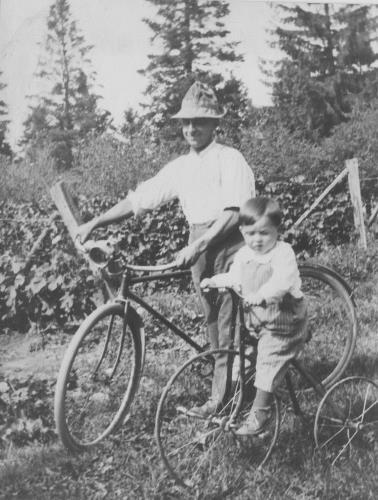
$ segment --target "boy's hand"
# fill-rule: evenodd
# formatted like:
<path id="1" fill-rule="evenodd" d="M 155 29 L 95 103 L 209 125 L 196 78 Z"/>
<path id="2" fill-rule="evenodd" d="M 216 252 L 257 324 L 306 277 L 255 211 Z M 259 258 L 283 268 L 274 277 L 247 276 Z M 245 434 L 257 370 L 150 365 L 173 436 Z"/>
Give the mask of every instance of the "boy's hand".
<path id="1" fill-rule="evenodd" d="M 247 295 L 244 300 L 245 305 L 250 306 L 258 306 L 265 305 L 265 299 L 258 293 L 252 293 L 248 295 Z"/>

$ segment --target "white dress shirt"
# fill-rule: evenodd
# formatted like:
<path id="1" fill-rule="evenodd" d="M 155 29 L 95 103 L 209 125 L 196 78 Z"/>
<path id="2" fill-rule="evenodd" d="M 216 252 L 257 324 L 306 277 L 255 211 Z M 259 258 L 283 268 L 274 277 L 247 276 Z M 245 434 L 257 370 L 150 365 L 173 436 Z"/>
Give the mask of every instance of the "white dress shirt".
<path id="1" fill-rule="evenodd" d="M 218 218 L 225 208 L 238 207 L 248 199 L 255 196 L 255 185 L 253 172 L 240 152 L 233 148 L 219 144 L 214 141 L 206 148 L 198 153 L 192 150 L 187 154 L 181 156 L 167 164 L 157 175 L 139 185 L 134 192 L 129 192 L 128 196 L 135 214 L 139 214 L 145 210 L 152 209 L 174 198 L 178 198 L 189 224 L 201 224 Z"/>
<path id="2" fill-rule="evenodd" d="M 282 241 L 277 241 L 276 245 L 269 251 L 263 254 L 257 253 L 252 249 L 247 246 L 242 247 L 235 255 L 234 261 L 228 273 L 215 275 L 212 279 L 218 287 L 234 287 L 243 294 L 243 290 L 241 290 L 243 268 L 251 261 L 263 264 L 269 264 L 272 269 L 272 276 L 259 288 L 258 293 L 269 303 L 280 302 L 287 293 L 298 299 L 303 297 L 300 275 L 295 255 L 291 245 Z"/>

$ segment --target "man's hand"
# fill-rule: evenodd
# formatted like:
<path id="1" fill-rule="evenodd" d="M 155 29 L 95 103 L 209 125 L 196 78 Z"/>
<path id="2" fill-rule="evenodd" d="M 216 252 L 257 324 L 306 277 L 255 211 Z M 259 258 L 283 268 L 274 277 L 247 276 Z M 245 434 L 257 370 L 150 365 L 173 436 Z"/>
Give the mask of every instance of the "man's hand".
<path id="1" fill-rule="evenodd" d="M 264 298 L 258 293 L 251 293 L 244 298 L 244 304 L 248 306 L 264 306 L 265 304 L 266 303 Z"/>
<path id="2" fill-rule="evenodd" d="M 180 251 L 177 256 L 176 261 L 177 267 L 189 267 L 195 263 L 203 251 L 205 250 L 203 242 L 199 240 L 197 240 L 192 243 Z"/>
<path id="3" fill-rule="evenodd" d="M 92 219 L 92 220 L 86 223 L 79 226 L 78 227 L 76 232 L 75 239 L 79 239 L 79 243 L 84 244 L 85 242 L 89 237 L 89 236 L 96 226 L 95 219 Z"/>
<path id="4" fill-rule="evenodd" d="M 205 290 L 216 287 L 216 285 L 212 279 L 210 278 L 204 278 L 201 282 L 200 284 L 200 288 L 203 290 Z"/>

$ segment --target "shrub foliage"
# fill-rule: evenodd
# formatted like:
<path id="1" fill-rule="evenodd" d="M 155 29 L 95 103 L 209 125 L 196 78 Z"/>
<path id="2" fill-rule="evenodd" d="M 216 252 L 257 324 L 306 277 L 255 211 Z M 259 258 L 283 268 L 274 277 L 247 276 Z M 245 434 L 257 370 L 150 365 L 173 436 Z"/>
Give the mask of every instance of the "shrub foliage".
<path id="1" fill-rule="evenodd" d="M 0 206 L 0 216 L 5 221 L 0 230 L 0 323 L 3 329 L 26 331 L 36 322 L 43 329 L 52 321 L 58 324 L 78 321 L 91 311 L 96 303 L 94 297 L 98 284 L 83 260 L 78 256 L 61 221 L 54 223 L 48 236 L 34 257 L 33 264 L 27 274 L 23 273 L 25 259 L 33 244 L 47 222 L 47 214 L 54 208 L 46 202 L 42 204 L 3 202 Z M 284 237 L 290 241 L 301 256 L 306 257 L 320 251 L 324 245 L 339 244 L 348 241 L 353 233 L 352 225 L 353 217 L 348 194 L 342 183 L 299 228 L 292 230 L 291 226 L 330 182 L 329 177 L 310 185 L 300 182 L 258 184 L 259 193 L 278 198 L 284 213 Z M 172 202 L 142 217 L 128 219 L 125 223 L 98 230 L 93 238 L 105 238 L 112 236 L 117 239 L 126 259 L 139 264 L 168 262 L 173 260 L 175 253 L 187 243 L 188 229 L 183 214 L 177 202 Z M 80 194 L 78 201 L 83 219 L 87 220 L 111 207 L 120 198 L 96 196 L 90 198 Z"/>

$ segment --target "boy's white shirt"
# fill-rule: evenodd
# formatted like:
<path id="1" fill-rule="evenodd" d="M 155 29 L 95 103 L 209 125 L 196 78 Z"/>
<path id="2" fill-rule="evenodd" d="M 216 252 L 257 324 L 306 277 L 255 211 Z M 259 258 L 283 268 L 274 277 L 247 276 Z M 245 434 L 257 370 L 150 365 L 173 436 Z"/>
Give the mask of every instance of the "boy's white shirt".
<path id="1" fill-rule="evenodd" d="M 252 249 L 247 246 L 242 247 L 235 255 L 234 261 L 230 268 L 229 272 L 216 275 L 211 278 L 215 285 L 219 287 L 234 287 L 242 293 L 241 287 L 242 281 L 242 266 L 251 261 L 259 263 L 270 263 L 273 273 L 267 282 L 261 286 L 258 292 L 268 303 L 273 302 L 280 302 L 286 293 L 290 293 L 295 298 L 302 298 L 303 294 L 301 290 L 301 280 L 295 254 L 290 244 L 278 240 L 276 244 L 270 251 L 264 254 L 257 253 Z"/>
<path id="2" fill-rule="evenodd" d="M 128 197 L 131 202 L 134 214 L 139 214 L 145 210 L 152 209 L 174 198 L 179 198 L 184 213 L 189 224 L 200 224 L 217 219 L 225 208 L 239 207 L 248 199 L 255 196 L 255 184 L 253 172 L 240 152 L 233 148 L 219 144 L 214 141 L 198 154 L 192 150 L 187 154 L 181 156 L 167 164 L 155 176 L 139 185 L 135 191 L 128 192 Z"/>

